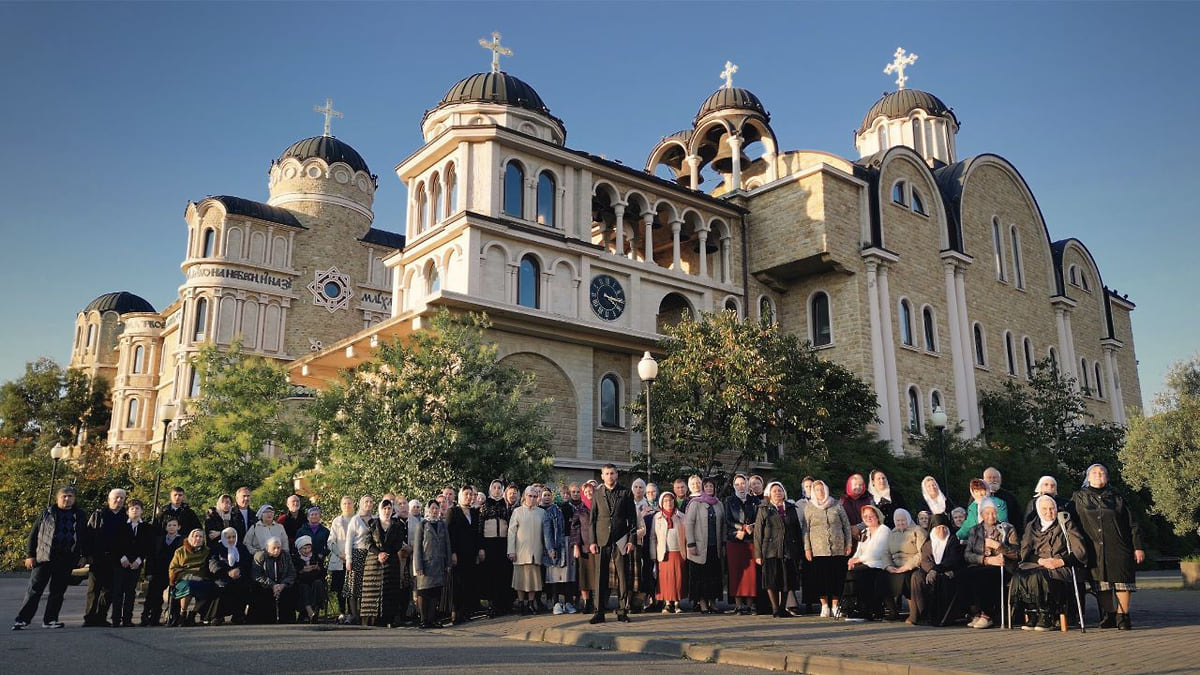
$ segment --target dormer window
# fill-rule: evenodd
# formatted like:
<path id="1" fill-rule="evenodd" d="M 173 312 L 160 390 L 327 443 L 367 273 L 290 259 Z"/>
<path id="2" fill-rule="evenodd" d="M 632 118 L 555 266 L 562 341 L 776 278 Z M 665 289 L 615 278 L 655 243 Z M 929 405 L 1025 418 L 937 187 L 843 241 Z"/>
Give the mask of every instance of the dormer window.
<path id="1" fill-rule="evenodd" d="M 523 206 L 524 196 L 524 169 L 517 161 L 509 161 L 506 166 L 504 175 L 503 196 L 503 212 L 507 215 L 522 219 L 524 212 Z"/>
<path id="2" fill-rule="evenodd" d="M 916 190 L 912 190 L 912 210 L 916 213 L 922 215 L 928 215 L 923 200 L 920 195 Z"/>
<path id="3" fill-rule="evenodd" d="M 908 206 L 906 191 L 907 184 L 903 181 L 899 181 L 892 187 L 892 196 L 891 196 L 893 203 L 903 206 Z"/>

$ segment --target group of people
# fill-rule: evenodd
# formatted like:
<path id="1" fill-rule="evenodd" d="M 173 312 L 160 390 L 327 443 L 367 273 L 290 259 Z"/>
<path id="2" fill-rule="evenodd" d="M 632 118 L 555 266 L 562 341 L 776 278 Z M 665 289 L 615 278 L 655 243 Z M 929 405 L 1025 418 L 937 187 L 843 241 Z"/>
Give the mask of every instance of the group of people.
<path id="1" fill-rule="evenodd" d="M 618 621 L 642 611 L 722 613 L 721 600 L 736 614 L 768 613 L 779 619 L 818 610 L 820 616 L 854 621 L 900 620 L 907 601 L 907 623 L 937 625 L 965 621 L 975 629 L 1000 623 L 1006 607 L 1027 630 L 1047 630 L 1066 612 L 1084 580 L 1092 581 L 1102 609 L 1101 627 L 1129 628 L 1135 564 L 1145 559 L 1137 523 L 1100 464 L 1088 468 L 1085 485 L 1068 500 L 1059 497 L 1055 479 L 1044 476 L 1024 510 L 993 467 L 970 483 L 971 502 L 959 508 L 933 477 L 924 477 L 918 499 L 908 504 L 882 471 L 850 475 L 839 499 L 824 481 L 806 477 L 793 501 L 783 484 L 740 474 L 731 478 L 732 493 L 721 500 L 715 478 L 676 479 L 668 491 L 637 478 L 627 487 L 619 482 L 615 465 L 604 465 L 600 479 L 558 487 L 491 482 L 486 491 L 447 487 L 426 503 L 391 494 L 341 498 L 339 514 L 327 523 L 320 507 L 302 508 L 302 498 L 292 494 L 278 513 L 270 504 L 252 508 L 249 488 L 220 496 L 202 518 L 188 506 L 183 488 L 172 488 L 169 503 L 149 521 L 143 521 L 143 504 L 114 488 L 106 505 L 89 514 L 76 505 L 74 488 L 64 486 L 33 524 L 28 543 L 29 588 L 12 629 L 30 625 L 47 585 L 50 590 L 42 625 L 57 629 L 65 590 L 85 560 L 89 565 L 84 626 L 131 626 L 140 578 L 145 573 L 145 594 L 139 622 L 143 626 L 319 621 L 335 596 L 339 623 L 432 628 L 487 615 L 590 612 L 592 623 L 605 622 L 614 585 Z"/>

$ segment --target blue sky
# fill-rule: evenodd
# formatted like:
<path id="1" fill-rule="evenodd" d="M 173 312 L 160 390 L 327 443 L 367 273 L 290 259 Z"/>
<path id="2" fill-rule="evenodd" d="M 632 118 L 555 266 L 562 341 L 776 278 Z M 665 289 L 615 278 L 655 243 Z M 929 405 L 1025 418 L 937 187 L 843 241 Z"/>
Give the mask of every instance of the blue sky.
<path id="1" fill-rule="evenodd" d="M 1200 180 L 1197 112 L 1200 108 L 1200 78 L 1194 68 L 1194 27 L 1200 24 L 1200 3 L 764 3 L 519 3 L 458 4 L 374 3 L 104 4 L 0 3 L 0 127 L 6 136 L 0 150 L 0 288 L 0 381 L 20 375 L 26 361 L 45 355 L 66 362 L 76 311 L 101 292 L 130 289 L 160 308 L 176 297 L 185 238 L 184 207 L 212 193 L 265 200 L 268 163 L 293 141 L 321 132 L 321 119 L 311 108 L 331 96 L 346 118 L 334 121 L 334 134 L 358 148 L 379 178 L 375 227 L 402 231 L 404 193 L 391 168 L 420 145 L 419 119 L 459 78 L 488 68 L 489 55 L 476 42 L 496 29 L 516 54 L 503 67 L 533 85 L 568 128 L 568 145 L 640 167 L 658 138 L 687 126 L 702 100 L 720 85 L 719 73 L 727 58 L 741 66 L 734 83 L 752 90 L 766 103 L 783 149 L 815 149 L 855 157 L 851 133 L 874 100 L 895 83 L 881 72 L 898 44 L 919 55 L 907 86 L 932 91 L 954 108 L 961 122 L 959 156 L 991 151 L 1010 159 L 1032 186 L 1054 239 L 1077 236 L 1089 246 L 1107 282 L 1138 302 L 1134 323 L 1142 386 L 1148 403 L 1169 364 L 1197 352 L 1200 321 L 1194 258 L 1200 239 L 1193 203 Z"/>

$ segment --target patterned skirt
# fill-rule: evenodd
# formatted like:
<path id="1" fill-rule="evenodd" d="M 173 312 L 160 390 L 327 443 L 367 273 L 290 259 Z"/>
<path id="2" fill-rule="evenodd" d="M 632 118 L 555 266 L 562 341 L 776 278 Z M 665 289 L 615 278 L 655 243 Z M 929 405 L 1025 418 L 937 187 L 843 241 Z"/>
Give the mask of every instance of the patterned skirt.
<path id="1" fill-rule="evenodd" d="M 362 578 L 361 616 L 388 619 L 392 618 L 400 607 L 400 595 L 403 591 L 401 584 L 401 573 L 399 559 L 395 556 L 390 557 L 386 563 L 380 563 L 375 555 L 369 555 L 365 559 L 365 563 Z"/>
<path id="2" fill-rule="evenodd" d="M 351 553 L 351 557 L 345 570 L 346 576 L 342 590 L 343 596 L 347 601 L 347 612 L 357 617 L 360 613 L 359 601 L 363 590 L 363 575 L 368 551 L 364 549 L 354 549 Z"/>

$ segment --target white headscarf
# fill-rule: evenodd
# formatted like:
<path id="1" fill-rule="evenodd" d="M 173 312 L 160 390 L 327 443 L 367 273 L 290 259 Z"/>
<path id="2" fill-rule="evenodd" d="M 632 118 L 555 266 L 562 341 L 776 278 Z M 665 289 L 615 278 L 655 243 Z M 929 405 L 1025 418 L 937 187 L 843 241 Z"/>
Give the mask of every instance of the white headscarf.
<path id="1" fill-rule="evenodd" d="M 783 493 L 784 503 L 786 504 L 788 497 L 786 489 L 782 483 L 778 481 L 773 481 L 767 485 L 764 491 L 764 496 L 767 503 L 771 504 L 771 491 L 772 487 L 778 485 Z"/>
<path id="2" fill-rule="evenodd" d="M 919 523 L 915 521 L 910 513 L 906 509 L 898 508 L 893 513 L 892 517 L 893 519 L 893 531 L 907 531 L 907 529 L 914 527 L 919 527 Z M 897 521 L 896 517 L 899 515 L 903 515 L 907 519 L 908 525 L 904 530 L 900 530 L 896 525 Z"/>
<path id="3" fill-rule="evenodd" d="M 893 501 L 891 493 L 890 482 L 888 482 L 885 474 L 884 477 L 887 487 L 881 491 L 877 491 L 874 486 L 874 476 L 883 472 L 876 470 L 872 470 L 869 475 L 869 480 L 867 489 L 872 498 L 874 504 L 878 505 L 881 501 L 886 499 L 889 503 Z"/>
<path id="4" fill-rule="evenodd" d="M 1040 510 L 1036 508 L 1044 500 L 1048 500 L 1055 508 L 1057 513 L 1057 501 L 1051 496 L 1047 495 L 1043 495 L 1038 497 L 1035 503 L 1035 510 L 1037 510 L 1040 526 L 1040 531 L 1044 532 L 1053 526 L 1055 522 L 1054 518 L 1048 521 L 1041 519 Z"/>
<path id="5" fill-rule="evenodd" d="M 823 510 L 827 509 L 835 503 L 830 493 L 828 485 L 822 480 L 815 480 L 810 488 L 812 496 L 808 502 Z M 818 500 L 815 496 L 815 488 L 818 483 L 823 486 L 825 490 L 825 498 L 822 500 Z"/>
<path id="6" fill-rule="evenodd" d="M 237 530 L 231 527 L 227 527 L 221 531 L 220 540 L 226 549 L 226 556 L 227 564 L 232 568 L 238 565 L 240 558 L 238 551 L 238 535 Z M 227 533 L 233 533 L 234 537 L 234 545 L 228 544 L 226 537 Z"/>
<path id="7" fill-rule="evenodd" d="M 950 539 L 949 529 L 944 525 L 939 525 L 933 529 L 930 536 L 931 550 L 935 564 L 941 564 Z M 944 536 L 939 537 L 939 533 L 943 533 Z"/>
<path id="8" fill-rule="evenodd" d="M 927 504 L 932 515 L 944 514 L 946 511 L 946 500 L 945 493 L 941 490 L 940 486 L 932 476 L 926 476 L 922 481 L 922 487 L 921 491 L 923 499 Z M 928 482 L 932 482 L 938 489 L 938 496 L 932 500 L 928 495 L 924 485 Z"/>
<path id="9" fill-rule="evenodd" d="M 1049 494 L 1042 492 L 1038 489 L 1044 481 L 1051 481 L 1055 486 L 1056 491 L 1057 489 L 1057 480 L 1053 477 L 1048 475 L 1044 475 L 1037 481 L 1033 497 L 1038 497 L 1044 494 Z"/>
<path id="10" fill-rule="evenodd" d="M 749 495 L 748 479 L 743 475 L 739 474 L 733 478 L 735 479 L 734 486 L 734 492 L 739 500 L 745 501 Z M 742 477 L 745 487 L 739 491 L 736 487 L 736 479 L 739 475 Z"/>

